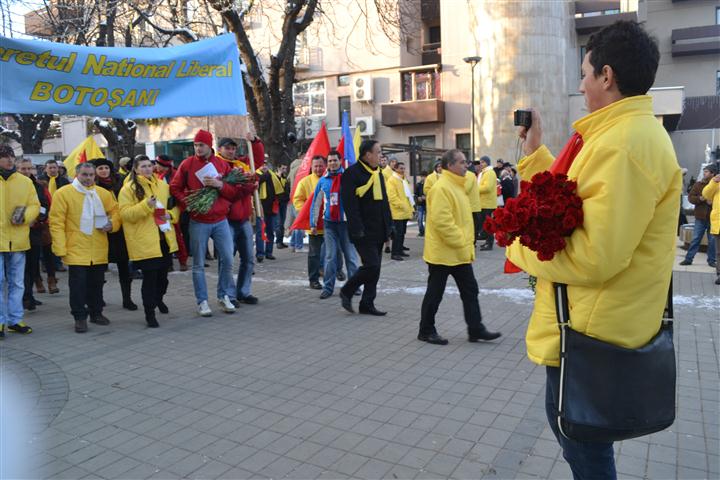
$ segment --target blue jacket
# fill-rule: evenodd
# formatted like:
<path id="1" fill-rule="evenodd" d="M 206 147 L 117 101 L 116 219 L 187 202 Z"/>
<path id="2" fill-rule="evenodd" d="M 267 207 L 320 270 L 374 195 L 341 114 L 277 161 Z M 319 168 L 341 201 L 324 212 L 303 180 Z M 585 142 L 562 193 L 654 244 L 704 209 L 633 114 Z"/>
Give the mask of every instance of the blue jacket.
<path id="1" fill-rule="evenodd" d="M 331 189 L 334 176 L 341 176 L 343 172 L 342 167 L 332 174 L 329 170 L 319 180 L 314 193 L 310 213 L 310 227 L 313 228 L 317 227 L 317 223 L 319 216 L 321 205 L 325 205 L 323 218 L 324 222 L 332 221 L 335 222 L 344 222 L 346 219 L 339 190 L 335 198 L 331 198 Z M 331 218 L 329 205 L 334 204 L 334 202 L 338 202 L 340 209 L 340 217 L 335 219 Z M 320 201 L 321 197 L 323 201 Z"/>

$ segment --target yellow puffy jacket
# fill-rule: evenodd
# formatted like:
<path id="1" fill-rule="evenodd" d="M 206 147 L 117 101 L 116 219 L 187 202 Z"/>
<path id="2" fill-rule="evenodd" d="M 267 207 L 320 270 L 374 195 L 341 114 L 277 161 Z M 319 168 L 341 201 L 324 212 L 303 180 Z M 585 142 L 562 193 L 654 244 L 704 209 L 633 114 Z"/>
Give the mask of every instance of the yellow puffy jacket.
<path id="1" fill-rule="evenodd" d="M 311 172 L 307 177 L 302 178 L 296 187 L 292 201 L 295 208 L 299 213 L 303 206 L 310 196 L 314 194 L 315 188 L 321 177 L 318 176 Z M 322 234 L 324 230 L 317 230 L 318 234 Z M 306 231 L 310 233 L 310 230 Z"/>
<path id="2" fill-rule="evenodd" d="M 442 174 L 427 196 L 427 215 L 423 259 L 430 264 L 452 266 L 470 263 L 475 259 L 473 218 L 466 192 L 466 179 L 444 169 Z"/>
<path id="3" fill-rule="evenodd" d="M 482 170 L 481 176 L 478 187 L 480 198 L 480 205 L 482 209 L 497 209 L 497 177 L 492 167 L 489 166 Z"/>
<path id="4" fill-rule="evenodd" d="M 393 220 L 408 220 L 412 218 L 414 209 L 405 193 L 404 184 L 404 180 L 393 173 L 386 182 L 386 186 L 389 204 L 390 204 L 391 214 Z"/>
<path id="5" fill-rule="evenodd" d="M 386 165 L 381 171 L 386 180 L 387 180 L 392 176 L 394 172 L 390 165 Z"/>
<path id="6" fill-rule="evenodd" d="M 423 191 L 426 196 L 431 189 L 436 183 L 440 176 L 441 175 L 436 172 L 432 172 L 427 175 L 424 186 L 423 187 Z"/>
<path id="7" fill-rule="evenodd" d="M 516 242 L 507 249 L 506 255 L 514 264 L 538 278 L 534 308 L 526 336 L 528 356 L 534 363 L 559 366 L 559 337 L 552 286 L 553 282 L 568 284 L 571 328 L 584 334 L 626 348 L 637 348 L 647 343 L 659 330 L 668 290 L 675 253 L 677 219 L 682 184 L 681 173 L 671 142 L 661 123 L 654 117 L 651 96 L 635 96 L 626 98 L 594 112 L 577 121 L 572 127 L 583 136 L 584 144 L 567 174 L 578 183 L 578 194 L 583 200 L 584 223 L 567 238 L 567 246 L 550 261 L 539 261 L 536 253 Z M 519 168 L 523 178 L 529 179 L 536 173 L 547 170 L 554 160 L 547 147 L 543 146 L 521 161 Z"/>
<path id="8" fill-rule="evenodd" d="M 712 201 L 712 209 L 710 214 L 711 232 L 714 235 L 720 235 L 720 184 L 711 179 L 709 183 L 703 189 L 702 196 L 709 201 Z"/>
<path id="9" fill-rule="evenodd" d="M 0 176 L 0 252 L 18 252 L 30 250 L 29 225 L 39 216 L 40 204 L 33 182 L 18 171 L 9 176 L 7 180 Z M 18 225 L 12 224 L 11 220 L 14 210 L 19 207 L 25 207 L 23 223 Z"/>
<path id="10" fill-rule="evenodd" d="M 132 182 L 126 183 L 122 188 L 119 195 L 119 205 L 123 226 L 123 230 L 130 260 L 135 261 L 161 257 L 160 236 L 161 232 L 154 218 L 154 210 L 147 203 L 147 199 L 153 196 L 166 207 L 170 194 L 168 185 L 164 180 L 159 180 L 154 176 L 150 179 L 138 175 L 137 180 L 146 192 L 144 200 L 138 200 Z M 164 234 L 170 253 L 177 251 L 178 249 L 174 228 L 171 228 Z"/>
<path id="11" fill-rule="evenodd" d="M 108 241 L 106 233 L 98 229 L 94 229 L 91 235 L 84 234 L 80 229 L 80 222 L 85 195 L 76 190 L 71 184 L 59 188 L 53 197 L 49 218 L 52 241 L 52 250 L 55 255 L 63 258 L 63 262 L 68 265 L 85 266 L 104 264 L 108 264 Z M 104 189 L 104 188 L 93 187 L 102 203 L 109 220 L 112 224 L 112 232 L 117 232 L 121 226 L 118 205 L 112 193 Z"/>
<path id="12" fill-rule="evenodd" d="M 480 200 L 479 187 L 476 175 L 472 172 L 468 170 L 465 177 L 465 187 L 467 195 L 468 195 L 471 212 L 480 212 L 482 208 Z"/>

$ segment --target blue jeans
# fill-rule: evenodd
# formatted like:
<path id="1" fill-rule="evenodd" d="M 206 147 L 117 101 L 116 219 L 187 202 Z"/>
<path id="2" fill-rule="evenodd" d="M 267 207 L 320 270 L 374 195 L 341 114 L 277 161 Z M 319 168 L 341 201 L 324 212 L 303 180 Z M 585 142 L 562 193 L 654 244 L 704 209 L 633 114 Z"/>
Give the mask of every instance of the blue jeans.
<path id="1" fill-rule="evenodd" d="M 192 276 L 195 295 L 198 304 L 208 299 L 207 287 L 204 272 L 204 263 L 207 250 L 208 239 L 212 237 L 214 245 L 214 251 L 218 258 L 218 271 L 217 298 L 221 298 L 226 295 L 232 299 L 235 294 L 235 286 L 232 273 L 233 259 L 233 235 L 227 220 L 209 224 L 194 221 L 190 220 L 189 226 L 190 238 L 190 247 L 193 257 Z"/>
<path id="2" fill-rule="evenodd" d="M 302 230 L 292 230 L 290 238 L 290 246 L 294 248 L 299 249 L 303 248 L 303 241 L 306 233 Z"/>
<path id="3" fill-rule="evenodd" d="M 421 205 L 417 206 L 417 218 L 419 233 L 420 235 L 424 235 L 425 231 L 425 225 L 426 209 L 425 205 Z"/>
<path id="4" fill-rule="evenodd" d="M 272 255 L 273 251 L 275 224 L 278 216 L 274 214 L 266 214 L 263 219 L 259 218 L 256 220 L 255 231 L 256 253 L 257 257 L 263 257 L 267 255 Z M 265 234 L 267 241 L 264 241 L 262 237 L 262 227 L 264 224 Z"/>
<path id="5" fill-rule="evenodd" d="M 251 295 L 251 284 L 254 265 L 253 246 L 253 228 L 249 220 L 242 222 L 229 221 L 233 231 L 235 249 L 239 252 L 240 258 L 240 263 L 236 283 L 236 293 L 230 298 L 235 299 L 241 299 Z"/>
<path id="6" fill-rule="evenodd" d="M 714 237 L 710 232 L 710 222 L 702 220 L 695 219 L 693 234 L 693 238 L 690 244 L 686 255 L 685 260 L 692 262 L 693 258 L 698 252 L 703 235 L 707 234 L 708 243 L 707 250 L 707 259 L 709 264 L 715 263 L 716 254 Z"/>
<path id="7" fill-rule="evenodd" d="M 0 324 L 5 325 L 14 325 L 22 321 L 24 311 L 22 300 L 24 292 L 24 275 L 26 256 L 25 251 L 20 252 L 0 252 Z"/>
<path id="8" fill-rule="evenodd" d="M 597 479 L 602 480 L 615 480 L 617 476 L 615 467 L 613 443 L 587 442 L 575 441 L 562 436 L 557 425 L 556 415 L 559 390 L 560 369 L 556 367 L 546 367 L 547 380 L 546 385 L 546 412 L 550 426 L 563 450 L 563 456 L 570 466 L 575 480 Z"/>
<path id="9" fill-rule="evenodd" d="M 334 289 L 337 271 L 342 270 L 342 258 L 338 253 L 341 251 L 346 263 L 348 272 L 347 271 L 348 278 L 353 276 L 357 272 L 358 266 L 358 257 L 354 246 L 351 244 L 346 222 L 334 222 L 326 221 L 324 225 L 325 264 L 324 267 L 324 283 L 323 290 L 332 293 Z"/>

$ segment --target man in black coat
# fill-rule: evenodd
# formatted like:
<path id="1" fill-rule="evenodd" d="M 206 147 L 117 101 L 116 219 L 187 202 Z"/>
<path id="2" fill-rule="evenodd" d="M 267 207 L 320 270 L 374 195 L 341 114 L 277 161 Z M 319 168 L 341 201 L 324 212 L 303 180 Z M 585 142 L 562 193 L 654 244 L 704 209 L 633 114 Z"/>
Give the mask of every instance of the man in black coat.
<path id="1" fill-rule="evenodd" d="M 351 300 L 354 292 L 363 285 L 363 292 L 359 305 L 359 313 L 381 316 L 387 314 L 375 308 L 376 289 L 380 274 L 383 244 L 390 237 L 392 221 L 384 177 L 379 166 L 381 148 L 377 140 L 364 140 L 360 146 L 358 162 L 347 168 L 342 176 L 340 194 L 347 221 L 350 238 L 362 260 L 362 265 L 340 290 L 340 296 L 343 308 L 354 313 Z"/>

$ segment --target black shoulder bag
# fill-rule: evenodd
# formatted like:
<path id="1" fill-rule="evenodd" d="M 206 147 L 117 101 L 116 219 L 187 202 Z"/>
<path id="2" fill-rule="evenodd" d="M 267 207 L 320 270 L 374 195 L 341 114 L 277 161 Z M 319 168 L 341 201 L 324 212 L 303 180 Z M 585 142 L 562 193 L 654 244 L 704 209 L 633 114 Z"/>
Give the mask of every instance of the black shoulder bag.
<path id="1" fill-rule="evenodd" d="M 592 442 L 613 442 L 651 434 L 669 427 L 675 420 L 676 368 L 673 338 L 672 283 L 671 279 L 667 302 L 660 330 L 649 343 L 638 349 L 629 349 L 613 345 L 585 335 L 571 329 L 566 284 L 554 284 L 556 311 L 560 334 L 560 376 L 557 421 L 561 434 L 572 440 Z"/>

